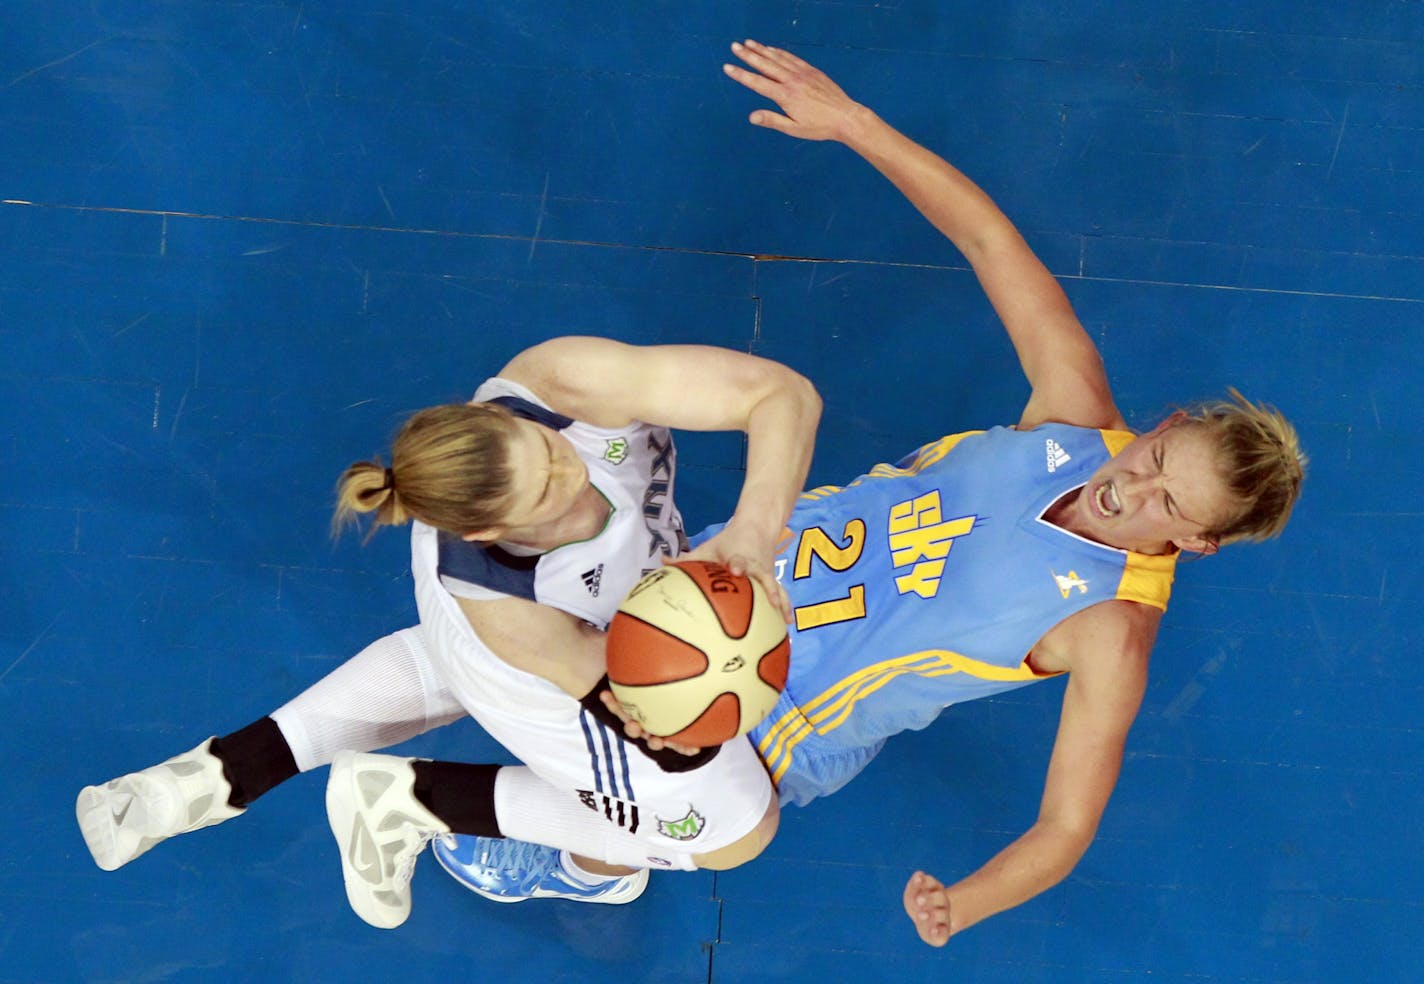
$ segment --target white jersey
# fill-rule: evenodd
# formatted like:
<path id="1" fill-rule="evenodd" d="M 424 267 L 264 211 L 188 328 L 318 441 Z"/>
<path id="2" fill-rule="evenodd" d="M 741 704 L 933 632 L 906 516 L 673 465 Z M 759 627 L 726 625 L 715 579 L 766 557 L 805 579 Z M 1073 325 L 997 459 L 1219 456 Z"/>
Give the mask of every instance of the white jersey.
<path id="1" fill-rule="evenodd" d="M 673 496 L 677 457 L 669 430 L 635 421 L 618 430 L 596 427 L 556 413 L 525 386 L 496 376 L 478 387 L 474 400 L 501 404 L 517 416 L 549 426 L 566 438 L 586 465 L 590 482 L 611 507 L 606 523 L 594 537 L 535 555 L 519 555 L 497 545 L 468 542 L 452 534 L 440 535 L 439 568 L 441 583 L 453 594 L 475 600 L 520 597 L 561 609 L 605 629 L 619 603 L 642 575 L 660 566 L 663 556 L 678 556 L 688 544 Z"/>

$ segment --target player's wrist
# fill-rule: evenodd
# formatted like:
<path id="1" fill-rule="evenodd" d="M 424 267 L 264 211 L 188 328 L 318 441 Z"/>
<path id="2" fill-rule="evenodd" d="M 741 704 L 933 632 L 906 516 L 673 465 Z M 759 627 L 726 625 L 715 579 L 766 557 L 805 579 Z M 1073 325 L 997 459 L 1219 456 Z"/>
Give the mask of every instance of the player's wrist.
<path id="1" fill-rule="evenodd" d="M 889 127 L 876 113 L 867 106 L 853 102 L 842 114 L 839 122 L 835 129 L 835 139 L 853 151 L 864 155 L 873 143 L 885 136 Z"/>
<path id="2" fill-rule="evenodd" d="M 724 528 L 724 532 L 733 531 L 740 536 L 752 538 L 758 544 L 767 549 L 774 549 L 776 543 L 785 529 L 790 510 L 775 513 L 768 511 L 763 504 L 770 500 L 768 496 L 747 490 L 733 515 Z"/>

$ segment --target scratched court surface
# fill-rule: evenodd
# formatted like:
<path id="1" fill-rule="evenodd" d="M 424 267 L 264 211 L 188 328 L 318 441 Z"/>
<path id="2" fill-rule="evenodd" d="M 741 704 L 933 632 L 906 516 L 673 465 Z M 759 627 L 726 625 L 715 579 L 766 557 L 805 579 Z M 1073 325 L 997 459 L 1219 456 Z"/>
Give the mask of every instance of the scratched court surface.
<path id="1" fill-rule="evenodd" d="M 1424 962 L 1421 628 L 1418 369 L 1424 354 L 1424 5 L 1414 0 L 1238 0 L 1232 3 L 665 2 L 12 0 L 0 7 L 0 578 L 0 841 L 0 981 L 498 980 L 686 984 L 774 981 L 1267 982 L 1415 981 Z M 346 463 L 381 450 L 407 411 L 463 396 L 522 346 L 565 332 L 722 344 L 782 358 L 813 377 L 827 401 L 812 481 L 840 481 L 944 432 L 1013 421 L 1026 396 L 1013 356 L 959 256 L 852 153 L 749 128 L 755 98 L 721 77 L 727 41 L 749 35 L 802 52 L 907 132 L 950 156 L 998 198 L 1060 278 L 1104 352 L 1122 406 L 1135 425 L 1233 383 L 1294 417 L 1315 460 L 1305 500 L 1280 543 L 1236 549 L 1182 569 L 1120 785 L 1094 847 L 1064 885 L 933 950 L 918 943 L 898 903 L 913 868 L 962 877 L 1032 822 L 1062 690 L 1055 683 L 950 710 L 928 731 L 901 737 L 844 793 L 786 816 L 768 855 L 732 874 L 659 875 L 631 907 L 485 904 L 422 862 L 411 921 L 393 933 L 370 929 L 348 910 L 321 802 L 325 771 L 284 785 L 237 821 L 168 843 L 114 874 L 93 867 L 72 820 L 77 789 L 150 764 L 264 714 L 374 638 L 413 620 L 404 537 L 327 540 L 331 485 Z M 740 476 L 738 439 L 687 438 L 680 498 L 692 526 L 726 517 Z M 501 754 L 470 724 L 409 747 L 478 762 Z"/>

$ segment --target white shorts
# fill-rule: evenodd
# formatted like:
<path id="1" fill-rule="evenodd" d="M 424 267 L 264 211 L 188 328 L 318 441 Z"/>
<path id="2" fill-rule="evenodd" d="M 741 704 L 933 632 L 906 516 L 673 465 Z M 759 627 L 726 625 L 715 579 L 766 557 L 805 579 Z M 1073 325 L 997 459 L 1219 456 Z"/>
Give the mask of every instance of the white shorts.
<path id="1" fill-rule="evenodd" d="M 488 733 L 544 780 L 571 791 L 610 822 L 660 850 L 700 854 L 726 847 L 755 829 L 772 801 L 773 788 L 761 760 L 748 740 L 728 741 L 708 763 L 686 772 L 665 772 L 634 743 L 625 740 L 621 732 L 601 724 L 573 698 L 548 681 L 503 663 L 478 637 L 453 596 L 439 583 L 437 532 L 416 521 L 412 533 L 412 568 L 422 629 L 432 663 L 448 689 Z"/>

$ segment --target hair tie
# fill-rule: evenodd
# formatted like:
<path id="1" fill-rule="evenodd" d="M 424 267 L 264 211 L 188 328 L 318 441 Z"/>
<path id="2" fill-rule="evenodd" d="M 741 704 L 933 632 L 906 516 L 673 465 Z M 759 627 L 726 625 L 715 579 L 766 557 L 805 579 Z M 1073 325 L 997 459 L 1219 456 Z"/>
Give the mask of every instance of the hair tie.
<path id="1" fill-rule="evenodd" d="M 395 480 L 394 470 L 388 467 L 384 469 L 384 484 L 379 491 L 390 490 L 394 490 Z"/>

